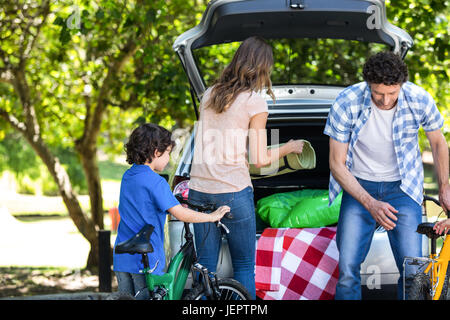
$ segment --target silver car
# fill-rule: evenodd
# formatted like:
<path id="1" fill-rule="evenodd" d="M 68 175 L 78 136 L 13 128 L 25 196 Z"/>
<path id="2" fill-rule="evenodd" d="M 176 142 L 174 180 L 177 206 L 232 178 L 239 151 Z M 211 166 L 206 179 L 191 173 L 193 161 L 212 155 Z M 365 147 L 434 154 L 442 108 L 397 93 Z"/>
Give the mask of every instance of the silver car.
<path id="1" fill-rule="evenodd" d="M 230 47 L 250 36 L 259 35 L 268 40 L 272 45 L 275 63 L 272 78 L 276 104 L 267 96 L 269 114 L 267 126 L 269 144 L 286 142 L 290 139 L 305 139 L 311 142 L 316 152 L 316 169 L 298 171 L 274 177 L 253 180 L 255 203 L 263 197 L 276 193 L 293 191 L 304 188 L 319 189 L 328 189 L 329 175 L 329 139 L 323 132 L 330 107 L 337 95 L 360 73 L 364 59 L 354 60 L 354 54 L 370 54 L 378 50 L 390 49 L 404 57 L 413 44 L 411 37 L 405 32 L 387 21 L 384 1 L 379 0 L 217 0 L 209 3 L 199 24 L 178 37 L 173 46 L 188 77 L 195 113 L 198 119 L 197 105 L 201 95 L 223 68 L 214 56 L 208 57 L 206 48 L 215 47 L 214 53 L 223 46 L 230 59 L 233 53 Z M 380 298 L 385 299 L 396 298 L 396 287 L 399 276 L 386 231 L 379 226 L 374 235 L 370 251 L 361 268 L 363 299 Z M 190 166 L 193 154 L 193 133 L 184 146 L 183 153 L 177 167 L 172 186 L 189 179 Z M 169 224 L 170 247 L 172 255 L 178 251 L 182 237 L 183 222 L 172 219 Z M 233 276 L 227 243 L 224 239 L 218 265 L 218 275 L 225 277 Z M 318 65 L 314 57 L 331 53 L 334 49 L 335 56 L 328 66 Z M 298 50 L 311 52 L 311 60 L 295 61 Z M 338 70 L 345 67 L 345 61 L 353 62 L 359 69 L 345 73 Z M 324 67 L 342 73 L 342 80 L 327 76 Z M 257 239 L 267 226 L 257 216 Z M 428 243 L 424 238 L 423 245 L 424 254 L 428 253 Z M 207 61 L 214 70 L 208 70 L 202 63 Z M 322 49 L 321 53 L 314 50 L 319 42 Z M 310 74 L 301 70 L 316 70 L 318 71 Z M 330 49 L 323 50 L 328 43 Z M 305 69 L 305 64 L 309 64 L 309 69 Z M 426 213 L 422 218 L 426 222 Z"/>

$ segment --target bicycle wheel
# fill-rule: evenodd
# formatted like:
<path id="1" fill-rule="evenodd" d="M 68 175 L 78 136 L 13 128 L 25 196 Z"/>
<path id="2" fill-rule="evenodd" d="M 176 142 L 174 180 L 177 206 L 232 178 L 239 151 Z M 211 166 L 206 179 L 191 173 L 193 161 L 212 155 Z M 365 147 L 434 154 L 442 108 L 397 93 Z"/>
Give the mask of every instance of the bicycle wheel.
<path id="1" fill-rule="evenodd" d="M 218 287 L 220 295 L 219 300 L 251 300 L 251 296 L 243 285 L 239 282 L 233 279 L 228 278 L 218 279 Z M 185 300 L 201 300 L 205 295 L 204 289 L 202 285 L 199 285 L 195 287 L 182 298 Z"/>
<path id="2" fill-rule="evenodd" d="M 424 273 L 417 273 L 413 278 L 411 286 L 409 291 L 408 300 L 432 300 L 431 291 L 431 281 L 430 276 Z M 448 275 L 449 271 L 447 271 L 447 275 L 445 277 L 443 286 L 439 300 L 449 300 L 448 280 Z"/>
<path id="3" fill-rule="evenodd" d="M 431 300 L 431 287 L 430 280 L 431 282 L 430 276 L 426 274 L 421 272 L 414 275 L 414 276 L 412 280 L 408 295 L 408 300 Z"/>

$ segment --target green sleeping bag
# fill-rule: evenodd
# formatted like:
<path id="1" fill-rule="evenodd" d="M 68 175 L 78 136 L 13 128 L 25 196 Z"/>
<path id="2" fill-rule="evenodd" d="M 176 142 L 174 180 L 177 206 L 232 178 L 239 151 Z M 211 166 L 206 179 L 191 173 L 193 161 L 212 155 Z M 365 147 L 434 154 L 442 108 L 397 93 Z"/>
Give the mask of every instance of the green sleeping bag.
<path id="1" fill-rule="evenodd" d="M 340 206 L 342 198 L 342 192 L 340 193 L 331 206 L 328 206 L 328 190 L 316 189 L 305 189 L 292 192 L 274 194 L 261 199 L 257 202 L 257 206 L 256 210 L 261 219 L 272 228 L 319 228 L 337 223 L 339 215 Z"/>

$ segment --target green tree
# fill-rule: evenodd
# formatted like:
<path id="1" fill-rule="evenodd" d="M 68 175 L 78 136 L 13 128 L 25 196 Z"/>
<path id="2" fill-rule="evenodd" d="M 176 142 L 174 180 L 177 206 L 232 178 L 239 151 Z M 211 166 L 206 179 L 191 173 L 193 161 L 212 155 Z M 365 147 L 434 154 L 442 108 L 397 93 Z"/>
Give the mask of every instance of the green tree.
<path id="1" fill-rule="evenodd" d="M 97 231 L 103 228 L 103 200 L 97 158 L 98 144 L 110 141 L 112 146 L 118 142 L 119 147 L 112 147 L 110 151 L 122 148 L 126 133 L 136 122 L 153 121 L 168 125 L 183 126 L 190 121 L 184 75 L 171 48 L 174 38 L 187 28 L 196 25 L 196 15 L 192 13 L 205 7 L 194 5 L 195 1 L 175 0 L 168 2 L 160 0 L 130 1 L 93 1 L 88 0 L 51 2 L 47 0 L 35 1 L 18 0 L 12 1 L 0 0 L 0 115 L 2 127 L 8 126 L 21 134 L 46 166 L 54 180 L 71 217 L 81 234 L 89 241 L 91 248 L 87 263 L 87 267 L 95 267 L 98 263 Z M 56 151 L 63 149 L 70 150 L 76 154 L 83 169 L 90 198 L 90 215 L 82 210 L 71 180 Z"/>
<path id="2" fill-rule="evenodd" d="M 450 38 L 448 26 L 450 19 L 450 3 L 446 0 L 416 0 L 410 1 L 386 0 L 388 19 L 394 24 L 405 30 L 410 34 L 414 41 L 414 45 L 407 55 L 405 59 L 409 69 L 410 80 L 426 89 L 434 98 L 440 111 L 445 119 L 445 124 L 444 133 L 447 141 L 450 141 L 450 99 L 449 76 L 450 58 L 449 60 Z M 424 133 L 422 130 L 420 140 L 422 148 L 429 147 Z"/>

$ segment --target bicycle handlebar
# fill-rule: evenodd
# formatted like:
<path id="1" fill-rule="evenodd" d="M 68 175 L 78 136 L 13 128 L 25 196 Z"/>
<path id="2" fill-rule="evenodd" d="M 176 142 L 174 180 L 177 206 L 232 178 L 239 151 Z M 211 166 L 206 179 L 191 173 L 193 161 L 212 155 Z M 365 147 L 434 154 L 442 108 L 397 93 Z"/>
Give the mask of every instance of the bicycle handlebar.
<path id="1" fill-rule="evenodd" d="M 435 198 L 424 194 L 424 200 L 423 198 L 424 203 L 426 201 L 431 201 L 435 203 L 437 205 L 441 207 L 440 201 L 439 200 Z M 447 213 L 447 217 L 450 218 L 450 211 L 448 212 Z"/>
<path id="2" fill-rule="evenodd" d="M 424 201 L 431 201 L 438 205 L 439 207 L 440 205 L 440 204 L 439 200 L 433 197 L 426 195 L 424 195 Z"/>
<path id="3" fill-rule="evenodd" d="M 179 193 L 175 195 L 176 199 L 182 204 L 186 204 L 189 207 L 195 210 L 203 212 L 211 212 L 217 210 L 218 208 L 216 205 L 204 204 L 193 203 L 193 202 L 183 198 L 183 196 Z M 219 220 L 220 221 L 216 221 L 217 227 L 221 227 L 225 230 L 226 234 L 230 232 L 228 228 Z M 232 215 L 231 212 L 227 212 L 225 215 L 226 218 L 232 219 Z"/>
<path id="4" fill-rule="evenodd" d="M 189 206 L 190 208 L 195 209 L 202 212 L 211 212 L 217 210 L 217 207 L 214 205 L 204 204 L 200 204 L 194 203 L 186 199 L 185 200 L 181 194 L 175 194 L 176 199 L 182 204 L 185 204 Z"/>

